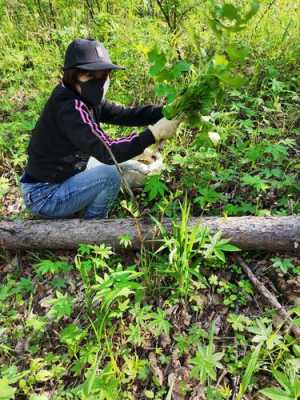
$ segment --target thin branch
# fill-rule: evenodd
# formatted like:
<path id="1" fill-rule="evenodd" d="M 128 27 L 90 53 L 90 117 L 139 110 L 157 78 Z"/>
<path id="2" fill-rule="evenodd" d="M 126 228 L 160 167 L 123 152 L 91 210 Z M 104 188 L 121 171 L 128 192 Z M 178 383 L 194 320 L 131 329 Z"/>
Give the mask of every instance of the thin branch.
<path id="1" fill-rule="evenodd" d="M 171 23 L 170 17 L 167 12 L 166 12 L 164 8 L 161 0 L 156 0 L 157 3 L 161 11 L 164 16 L 167 23 L 169 27 L 172 32 L 174 31 L 174 27 L 172 25 L 172 21 Z"/>
<path id="2" fill-rule="evenodd" d="M 257 290 L 266 300 L 270 305 L 278 311 L 281 317 L 285 320 L 290 323 L 292 331 L 294 335 L 298 340 L 300 337 L 300 328 L 293 325 L 293 321 L 283 306 L 279 302 L 276 297 L 272 294 L 262 282 L 257 279 L 257 278 L 241 256 L 236 255 L 232 257 L 235 258 L 241 266 L 248 277 Z"/>

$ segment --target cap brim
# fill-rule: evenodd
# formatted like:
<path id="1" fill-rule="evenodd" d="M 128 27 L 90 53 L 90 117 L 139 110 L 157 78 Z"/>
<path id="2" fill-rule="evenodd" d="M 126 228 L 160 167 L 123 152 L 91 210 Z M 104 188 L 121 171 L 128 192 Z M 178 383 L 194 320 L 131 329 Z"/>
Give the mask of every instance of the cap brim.
<path id="1" fill-rule="evenodd" d="M 96 63 L 91 63 L 87 64 L 79 65 L 73 68 L 76 68 L 89 71 L 104 70 L 124 70 L 127 68 L 119 66 L 118 66 L 114 64 L 106 63 L 108 64 L 95 62 Z"/>

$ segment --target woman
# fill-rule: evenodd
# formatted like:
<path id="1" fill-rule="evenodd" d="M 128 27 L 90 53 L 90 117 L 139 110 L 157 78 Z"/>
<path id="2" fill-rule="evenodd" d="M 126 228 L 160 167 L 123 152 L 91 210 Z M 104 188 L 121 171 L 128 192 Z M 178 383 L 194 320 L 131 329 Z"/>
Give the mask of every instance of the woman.
<path id="1" fill-rule="evenodd" d="M 55 87 L 32 133 L 28 149 L 28 162 L 21 180 L 21 189 L 26 207 L 35 215 L 50 218 L 62 218 L 70 216 L 79 211 L 84 210 L 83 218 L 106 218 L 109 209 L 117 197 L 121 182 L 119 174 L 107 149 L 107 145 L 118 162 L 126 161 L 142 153 L 149 146 L 174 135 L 179 123 L 174 120 L 170 121 L 163 118 L 162 107 L 152 106 L 124 107 L 108 102 L 104 98 L 109 86 L 111 72 L 123 68 L 113 64 L 107 51 L 101 43 L 94 40 L 76 39 L 68 46 L 65 56 L 63 82 Z M 139 134 L 135 132 L 119 139 L 112 139 L 100 128 L 100 122 L 129 126 L 149 126 Z M 90 155 L 105 164 L 91 169 L 85 169 Z"/>

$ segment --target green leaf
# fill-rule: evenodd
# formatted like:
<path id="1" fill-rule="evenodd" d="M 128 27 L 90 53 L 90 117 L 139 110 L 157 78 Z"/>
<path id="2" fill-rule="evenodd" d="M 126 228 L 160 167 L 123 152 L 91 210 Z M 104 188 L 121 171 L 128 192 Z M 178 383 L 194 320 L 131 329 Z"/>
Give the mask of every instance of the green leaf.
<path id="1" fill-rule="evenodd" d="M 148 53 L 148 56 L 149 62 L 153 64 L 150 69 L 149 72 L 151 76 L 155 76 L 159 74 L 164 67 L 167 61 L 166 57 L 164 53 L 160 52 L 155 48 Z"/>
<path id="2" fill-rule="evenodd" d="M 238 395 L 237 396 L 237 400 L 241 400 L 243 396 L 246 392 L 250 383 L 252 377 L 257 367 L 260 351 L 261 346 L 259 344 L 252 353 L 246 369 L 243 376 L 240 386 Z"/>
<path id="3" fill-rule="evenodd" d="M 166 84 L 160 83 L 155 86 L 155 92 L 156 96 L 163 97 L 167 97 L 169 103 L 173 101 L 176 97 L 177 93 L 175 88 L 173 86 Z"/>
<path id="4" fill-rule="evenodd" d="M 230 244 L 225 244 L 221 246 L 222 250 L 222 251 L 235 252 L 241 251 L 241 249 L 234 245 Z"/>
<path id="5" fill-rule="evenodd" d="M 260 7 L 260 4 L 258 0 L 252 0 L 251 7 L 249 11 L 243 19 L 244 24 L 245 23 L 249 21 L 253 16 L 255 16 L 258 11 Z"/>
<path id="6" fill-rule="evenodd" d="M 67 294 L 63 295 L 59 292 L 57 292 L 57 298 L 47 300 L 48 304 L 52 305 L 51 309 L 47 312 L 47 317 L 52 318 L 53 318 L 58 321 L 60 319 L 66 316 L 70 316 L 73 310 L 73 306 L 75 302 L 75 298 L 72 297 L 68 295 Z"/>
<path id="7" fill-rule="evenodd" d="M 15 398 L 15 395 L 16 389 L 10 386 L 7 378 L 2 378 L 4 379 L 0 379 L 0 400 L 10 400 Z"/>
<path id="8" fill-rule="evenodd" d="M 252 176 L 249 174 L 244 174 L 241 178 L 241 182 L 246 185 L 248 185 L 254 187 L 259 193 L 260 191 L 265 192 L 267 188 L 268 189 L 269 186 L 267 182 L 259 176 L 258 175 L 254 176 Z"/>
<path id="9" fill-rule="evenodd" d="M 49 370 L 42 369 L 36 373 L 35 378 L 37 382 L 45 382 L 53 378 L 53 372 Z"/>
<path id="10" fill-rule="evenodd" d="M 70 345 L 77 343 L 78 343 L 82 340 L 85 335 L 85 331 L 84 333 L 81 328 L 74 324 L 70 324 L 62 330 L 59 336 L 60 336 L 60 341 L 65 344 Z"/>
<path id="11" fill-rule="evenodd" d="M 8 192 L 10 188 L 9 183 L 9 179 L 8 179 L 4 177 L 0 177 L 0 197 L 4 196 Z"/>
<path id="12" fill-rule="evenodd" d="M 227 4 L 229 3 L 222 5 L 221 12 L 220 12 L 222 16 L 230 20 L 235 20 L 239 19 L 239 13 L 237 8 L 231 4 Z"/>
<path id="13" fill-rule="evenodd" d="M 289 377 L 282 372 L 277 370 L 273 370 L 272 373 L 275 378 L 278 382 L 285 390 L 289 391 L 290 387 Z"/>
<path id="14" fill-rule="evenodd" d="M 36 264 L 35 265 L 37 273 L 40 275 L 50 274 L 54 274 L 64 272 L 68 272 L 72 269 L 71 265 L 65 262 L 61 261 L 54 261 L 47 259 L 45 259 Z"/>
<path id="15" fill-rule="evenodd" d="M 220 80 L 224 85 L 237 89 L 241 88 L 247 81 L 245 78 L 240 76 L 236 74 L 232 74 L 227 71 L 224 72 L 216 74 Z"/>
<path id="16" fill-rule="evenodd" d="M 31 395 L 31 396 L 29 400 L 49 400 L 49 399 L 48 395 L 40 394 L 42 395 L 35 394 Z"/>
<path id="17" fill-rule="evenodd" d="M 272 400 L 295 400 L 294 396 L 292 396 L 280 389 L 274 388 L 267 388 L 259 391 L 261 393 Z"/>
<path id="18" fill-rule="evenodd" d="M 168 189 L 166 185 L 160 180 L 160 176 L 156 174 L 147 177 L 144 189 L 148 194 L 148 197 L 149 201 L 156 199 L 158 197 L 162 197 L 164 194 Z"/>
<path id="19" fill-rule="evenodd" d="M 226 57 L 224 55 L 216 54 L 213 59 L 213 62 L 215 66 L 226 66 L 228 65 L 228 61 Z"/>
<path id="20" fill-rule="evenodd" d="M 178 78 L 181 74 L 183 72 L 187 72 L 190 70 L 191 66 L 191 64 L 184 60 L 180 61 L 173 66 L 170 71 L 173 76 L 174 79 Z"/>
<path id="21" fill-rule="evenodd" d="M 250 49 L 246 47 L 244 47 L 237 45 L 231 45 L 226 48 L 226 53 L 228 54 L 230 61 L 236 62 L 239 61 L 241 62 L 244 61 L 249 54 L 250 53 Z"/>

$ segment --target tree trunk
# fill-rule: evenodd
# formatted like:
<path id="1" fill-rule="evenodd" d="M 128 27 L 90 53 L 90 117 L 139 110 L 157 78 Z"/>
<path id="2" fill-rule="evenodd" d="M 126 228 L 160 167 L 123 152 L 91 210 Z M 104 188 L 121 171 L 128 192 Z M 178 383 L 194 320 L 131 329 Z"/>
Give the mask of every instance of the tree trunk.
<path id="1" fill-rule="evenodd" d="M 140 245 L 139 226 L 144 239 L 145 244 L 157 244 L 157 228 L 150 220 L 142 219 L 138 225 L 134 219 L 117 219 L 87 220 L 81 219 L 47 220 L 0 221 L 0 246 L 10 249 L 37 249 L 41 248 L 56 249 L 76 249 L 80 243 L 92 243 L 97 244 L 104 243 L 116 249 L 120 248 L 119 239 L 122 235 L 130 235 L 132 243 L 132 248 L 137 249 Z M 226 218 L 214 217 L 198 218 L 194 217 L 189 220 L 190 227 L 200 223 L 210 228 L 211 234 L 221 230 L 223 237 L 230 239 L 232 243 L 244 250 L 258 250 L 274 252 L 280 251 L 295 254 L 300 254 L 300 216 L 276 217 L 257 217 L 248 216 L 244 217 L 232 217 Z M 166 218 L 161 222 L 170 232 L 172 228 L 172 221 Z M 156 243 L 152 242 L 156 231 Z"/>

